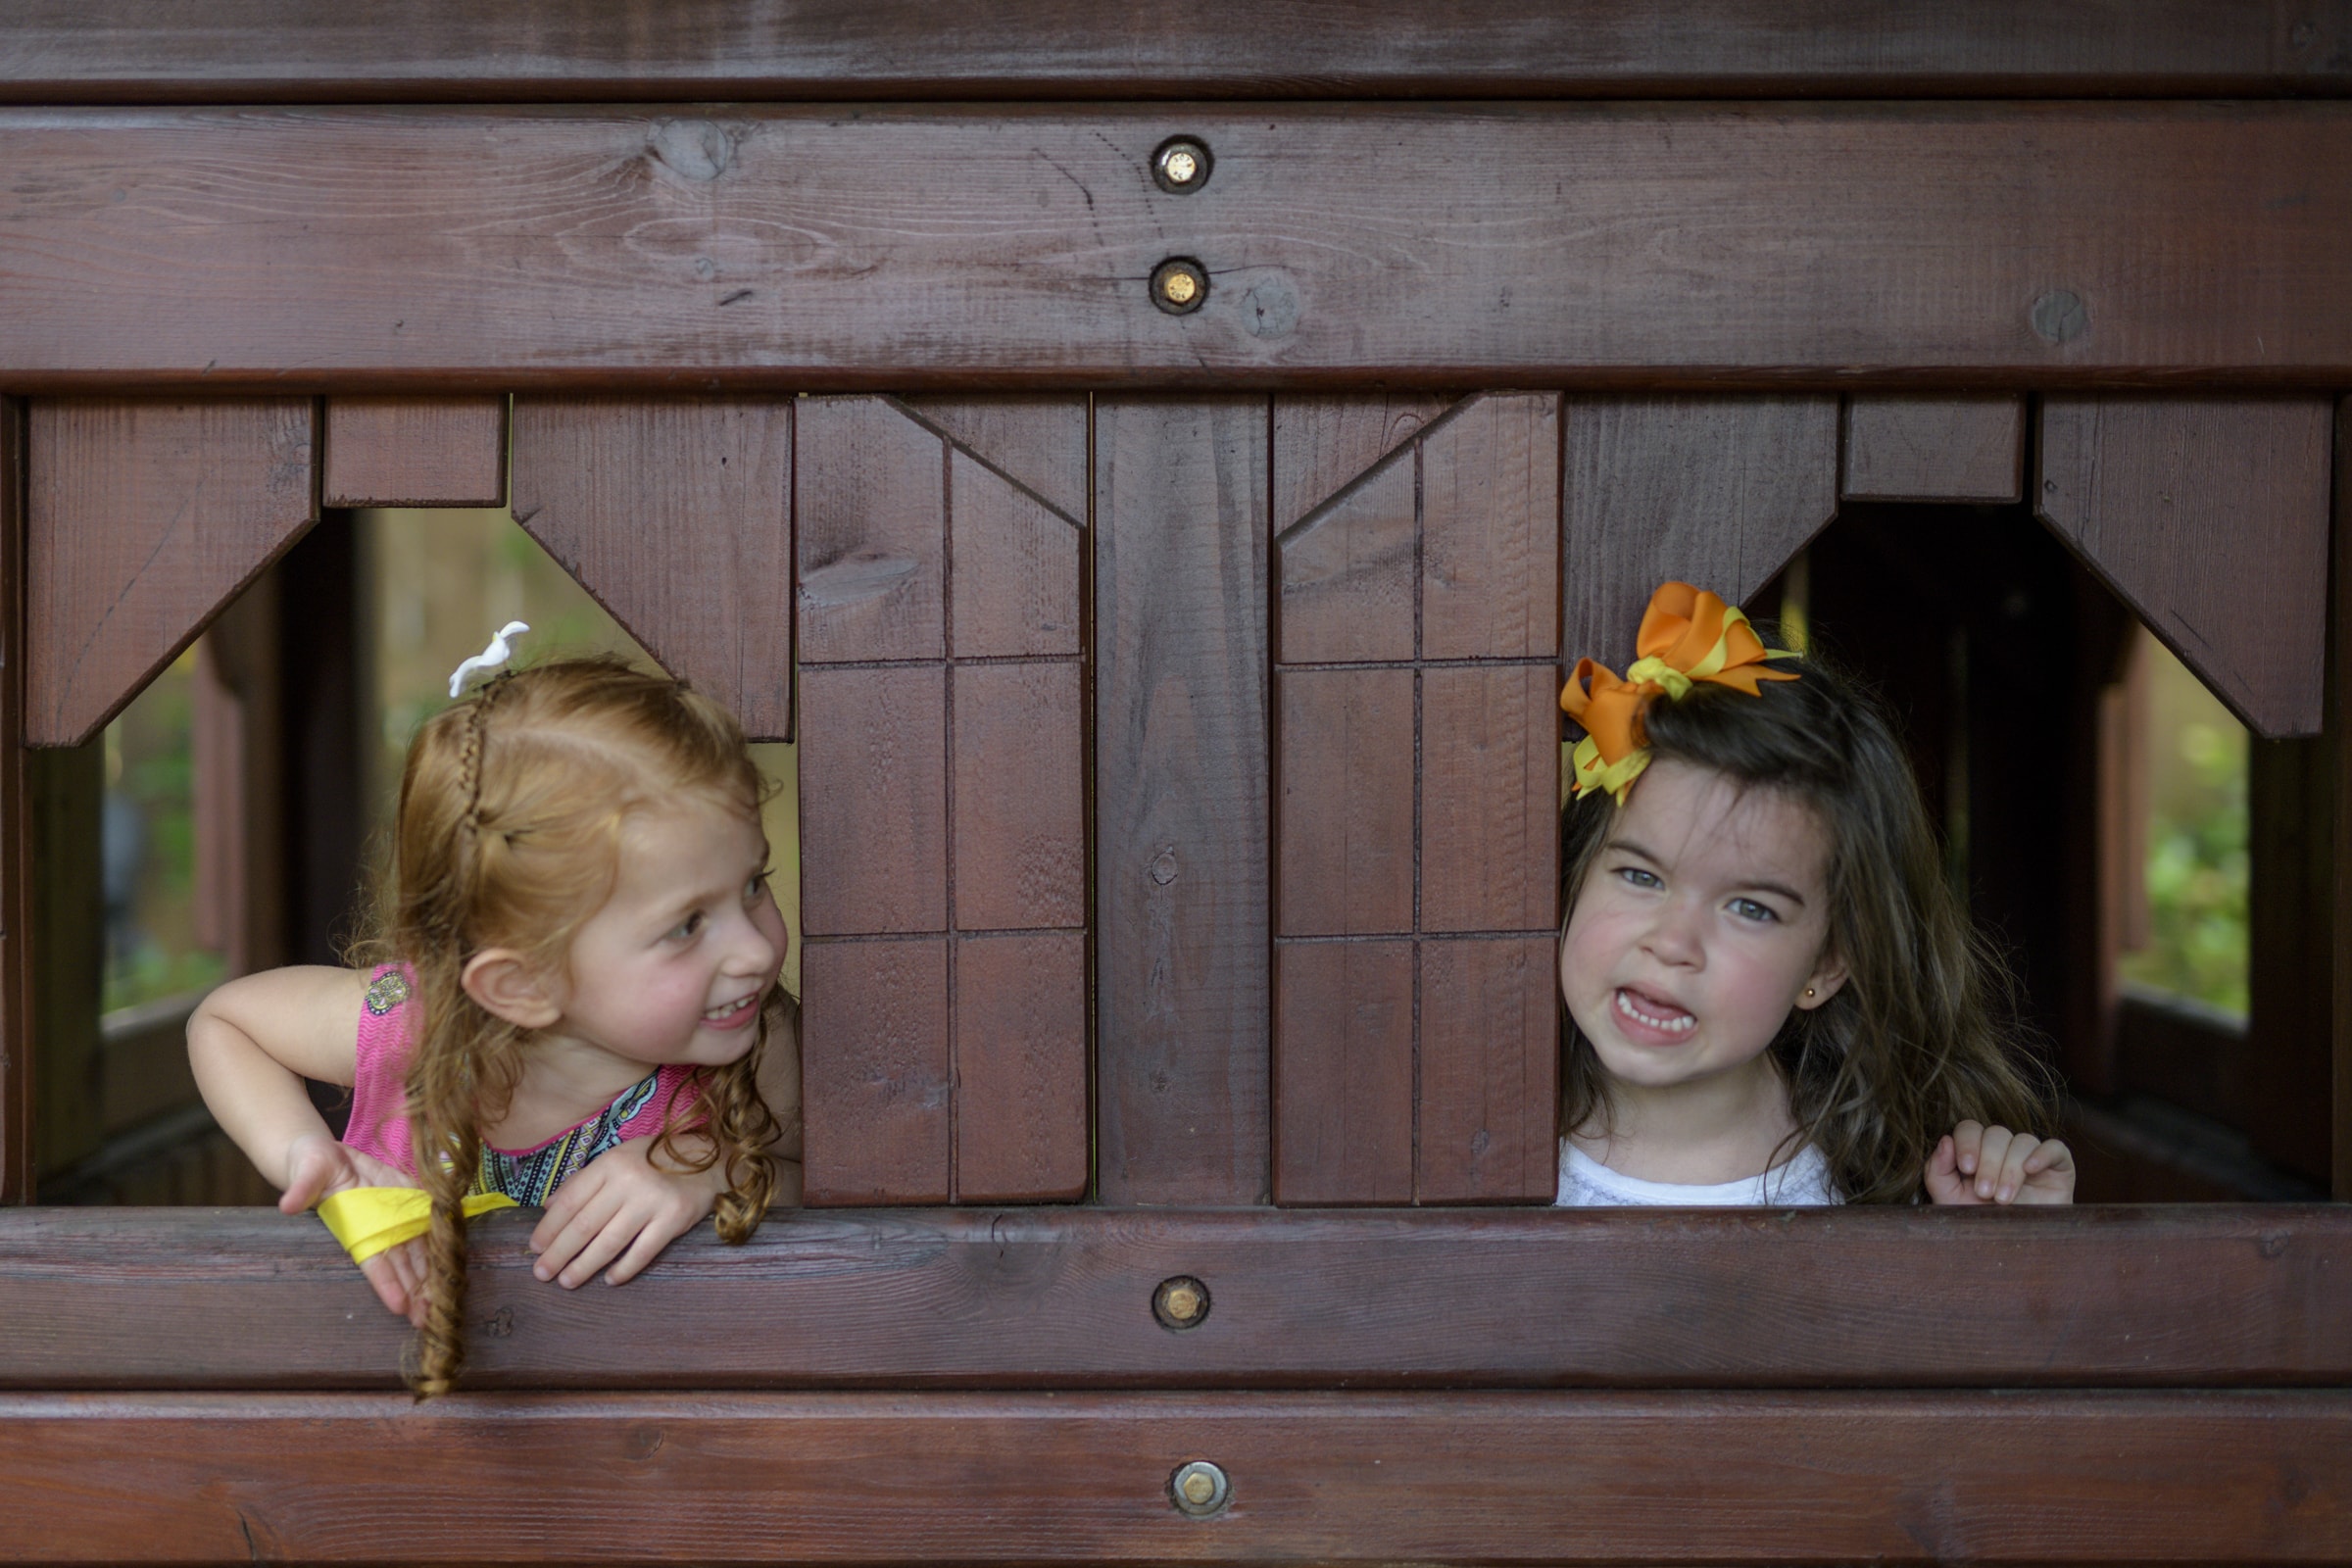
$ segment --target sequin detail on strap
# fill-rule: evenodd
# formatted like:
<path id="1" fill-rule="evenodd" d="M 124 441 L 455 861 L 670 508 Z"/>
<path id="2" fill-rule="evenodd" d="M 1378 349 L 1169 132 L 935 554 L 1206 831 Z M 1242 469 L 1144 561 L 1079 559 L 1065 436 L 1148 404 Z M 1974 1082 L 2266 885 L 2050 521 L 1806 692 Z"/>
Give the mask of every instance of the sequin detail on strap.
<path id="1" fill-rule="evenodd" d="M 623 1141 L 621 1129 L 647 1107 L 660 1085 L 659 1070 L 619 1096 L 597 1116 L 541 1147 L 523 1153 L 510 1153 L 483 1146 L 474 1188 L 476 1193 L 501 1193 L 522 1204 L 542 1206 L 564 1180 Z"/>
<path id="2" fill-rule="evenodd" d="M 365 1004 L 371 1015 L 382 1017 L 407 1001 L 412 994 L 412 988 L 406 976 L 396 968 L 385 968 L 373 979 L 365 993 Z"/>

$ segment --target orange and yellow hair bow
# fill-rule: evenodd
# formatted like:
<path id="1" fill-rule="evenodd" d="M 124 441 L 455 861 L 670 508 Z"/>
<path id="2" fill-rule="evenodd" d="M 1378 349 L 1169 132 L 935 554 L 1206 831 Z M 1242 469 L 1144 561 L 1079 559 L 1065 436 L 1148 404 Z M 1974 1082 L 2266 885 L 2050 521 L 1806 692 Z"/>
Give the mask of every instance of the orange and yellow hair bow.
<path id="1" fill-rule="evenodd" d="M 1798 674 L 1763 667 L 1767 659 L 1792 657 L 1781 651 L 1766 649 L 1742 612 L 1714 595 L 1681 582 L 1667 582 L 1655 591 L 1642 620 L 1637 646 L 1639 657 L 1624 679 L 1590 658 L 1580 660 L 1561 695 L 1561 708 L 1588 731 L 1573 751 L 1574 794 L 1604 790 L 1623 806 L 1628 790 L 1651 760 L 1642 715 L 1658 695 L 1678 701 L 1697 683 L 1710 682 L 1758 696 L 1758 682 L 1795 680 Z"/>

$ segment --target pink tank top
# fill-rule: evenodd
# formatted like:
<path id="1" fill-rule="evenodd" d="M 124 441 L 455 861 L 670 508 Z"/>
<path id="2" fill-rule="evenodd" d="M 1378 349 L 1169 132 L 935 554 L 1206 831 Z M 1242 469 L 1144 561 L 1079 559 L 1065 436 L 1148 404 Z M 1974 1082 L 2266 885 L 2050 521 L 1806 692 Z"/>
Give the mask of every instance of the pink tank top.
<path id="1" fill-rule="evenodd" d="M 542 1205 L 570 1174 L 623 1141 L 654 1136 L 666 1126 L 674 1106 L 681 1111 L 693 1102 L 696 1069 L 688 1064 L 662 1065 L 592 1117 L 529 1150 L 510 1151 L 484 1146 L 473 1191 L 503 1193 L 523 1204 Z M 414 973 L 404 964 L 380 965 L 371 975 L 357 1027 L 355 1077 L 346 1145 L 414 1176 L 417 1168 L 407 1111 L 406 1070 L 415 1048 Z"/>

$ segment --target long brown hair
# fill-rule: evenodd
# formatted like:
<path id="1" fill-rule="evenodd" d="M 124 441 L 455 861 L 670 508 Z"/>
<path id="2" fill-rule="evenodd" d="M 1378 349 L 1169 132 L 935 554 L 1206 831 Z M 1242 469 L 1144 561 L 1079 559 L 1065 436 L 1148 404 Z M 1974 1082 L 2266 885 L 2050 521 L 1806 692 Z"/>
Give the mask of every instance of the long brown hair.
<path id="1" fill-rule="evenodd" d="M 701 795 L 757 817 L 763 787 L 740 727 L 721 706 L 667 678 L 637 671 L 612 659 L 561 661 L 502 676 L 423 724 L 409 752 L 400 794 L 391 876 L 373 956 L 412 966 L 421 1015 L 406 1082 L 418 1179 L 432 1199 L 425 1288 L 427 1306 L 410 1383 L 421 1396 L 446 1393 L 464 1363 L 466 1243 L 461 1203 L 476 1183 L 484 1127 L 503 1115 L 523 1071 L 533 1034 L 479 1007 L 460 984 L 466 959 L 491 946 L 514 948 L 532 963 L 560 973 L 576 931 L 608 900 L 617 875 L 621 827 L 629 811 L 682 794 Z M 716 1201 L 717 1234 L 731 1244 L 747 1240 L 766 1213 L 778 1177 L 769 1150 L 779 1131 L 756 1085 L 768 1038 L 794 1021 L 780 986 L 763 1005 L 754 1050 L 729 1066 L 697 1069 L 693 1102 L 658 1136 L 650 1154 L 672 1170 L 703 1171 L 722 1161 L 729 1188 Z M 672 1140 L 689 1128 L 709 1147 L 690 1157 Z"/>
<path id="2" fill-rule="evenodd" d="M 1814 810 L 1830 838 L 1828 943 L 1850 976 L 1842 989 L 1816 1009 L 1794 1009 L 1768 1050 L 1786 1085 L 1797 1131 L 1793 1143 L 1820 1150 L 1840 1195 L 1848 1201 L 1901 1202 L 1921 1196 L 1925 1163 L 1941 1136 L 1966 1118 L 2017 1128 L 2048 1127 L 2053 1099 L 2044 1070 L 2024 1052 L 2011 1023 L 2013 988 L 2004 964 L 1965 916 L 1944 877 L 1941 858 L 1907 759 L 1880 705 L 1854 682 L 1816 659 L 1774 659 L 1770 667 L 1799 672 L 1797 681 L 1763 684 L 1757 697 L 1703 682 L 1679 701 L 1655 700 L 1642 715 L 1653 760 L 1675 760 L 1728 776 L 1741 787 L 1777 790 Z M 1608 1083 L 1596 1054 L 1570 1019 L 1565 1031 L 1561 1110 L 1563 1135 L 1610 1116 Z M 1605 798 L 1572 800 L 1563 810 L 1564 906 L 1569 909 L 1599 858 L 1617 808 Z"/>

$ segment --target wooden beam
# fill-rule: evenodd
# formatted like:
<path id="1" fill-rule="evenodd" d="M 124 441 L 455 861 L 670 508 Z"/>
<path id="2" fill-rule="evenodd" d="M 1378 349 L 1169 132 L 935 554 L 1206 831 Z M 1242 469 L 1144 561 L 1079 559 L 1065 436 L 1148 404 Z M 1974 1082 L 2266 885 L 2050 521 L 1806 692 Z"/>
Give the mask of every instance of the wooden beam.
<path id="1" fill-rule="evenodd" d="M 471 1385 L 482 1390 L 791 1388 L 1691 1388 L 2343 1387 L 2352 1383 L 2352 1208 L 2265 1205 L 1986 1211 L 1860 1209 L 1791 1211 L 913 1209 L 779 1214 L 743 1250 L 698 1230 L 626 1288 L 565 1292 L 531 1278 L 527 1213 L 475 1223 Z M 316 1219 L 271 1213 L 75 1208 L 0 1211 L 0 1389 L 390 1389 L 407 1340 Z M 1173 1333 L 1152 1316 L 1154 1287 L 1180 1274 L 1205 1283 L 1211 1305 L 1200 1327 Z"/>
<path id="2" fill-rule="evenodd" d="M 2352 24 L 2340 0 L 2147 0 L 2129 9 L 1988 0 L 1959 8 L 1848 0 L 1700 0 L 1666 22 L 1639 0 L 1494 0 L 1469 9 L 1400 10 L 1366 28 L 1344 8 L 1207 0 L 1166 19 L 1108 11 L 1081 0 L 1016 0 L 963 15 L 947 30 L 919 0 L 832 5 L 807 0 L 675 0 L 652 27 L 625 9 L 532 0 L 487 8 L 451 0 L 398 0 L 358 13 L 324 0 L 213 0 L 197 8 L 165 0 L 22 0 L 0 51 L 0 101 L 27 103 L 780 99 L 1683 96 L 2230 96 L 2343 94 Z"/>
<path id="3" fill-rule="evenodd" d="M 2334 433 L 2331 627 L 2328 676 L 2333 773 L 2333 889 L 2331 1034 L 2332 1050 L 2331 1188 L 2337 1200 L 2352 1200 L 2352 398 L 2337 402 Z"/>
<path id="4" fill-rule="evenodd" d="M 508 403 L 504 397 L 443 398 L 335 397 L 326 402 L 322 504 L 330 508 L 390 507 L 496 508 L 506 500 Z"/>
<path id="5" fill-rule="evenodd" d="M 2225 1394 L 1490 1394 L 1183 1396 L 901 1395 L 454 1397 L 420 1410 L 402 1395 L 17 1396 L 0 1399 L 0 1490 L 19 1561 L 892 1563 L 950 1559 L 1069 1562 L 1309 1561 L 1716 1563 L 1802 1560 L 2105 1562 L 2341 1560 L 2352 1551 L 2352 1392 Z M 1216 1463 L 1229 1481 L 1227 1505 L 1203 1519 L 1171 1505 L 1172 1473 L 1196 1459 Z"/>
<path id="6" fill-rule="evenodd" d="M 31 982 L 32 858 L 26 797 L 28 755 L 24 734 L 25 525 L 24 407 L 19 399 L 0 399 L 0 1204 L 29 1201 L 33 1191 Z"/>
<path id="7" fill-rule="evenodd" d="M 1125 108 L 1017 113 L 737 109 L 707 118 L 571 109 L 0 111 L 15 178 L 0 196 L 0 358 L 10 389 L 512 390 L 1152 384 L 1183 386 L 1918 384 L 2007 388 L 2178 383 L 2337 390 L 2352 374 L 2352 297 L 2339 284 L 2352 220 L 2352 104 L 1953 104 L 1285 108 L 1264 112 Z M 1145 172 L 1153 148 L 1176 128 L 1211 146 L 1215 172 L 1197 194 L 1165 193 Z M 1195 257 L 1211 279 L 1204 304 L 1184 316 L 1154 308 L 1147 279 L 1171 256 Z M 2260 277 L 2262 287 L 2214 289 L 2213 277 Z"/>

